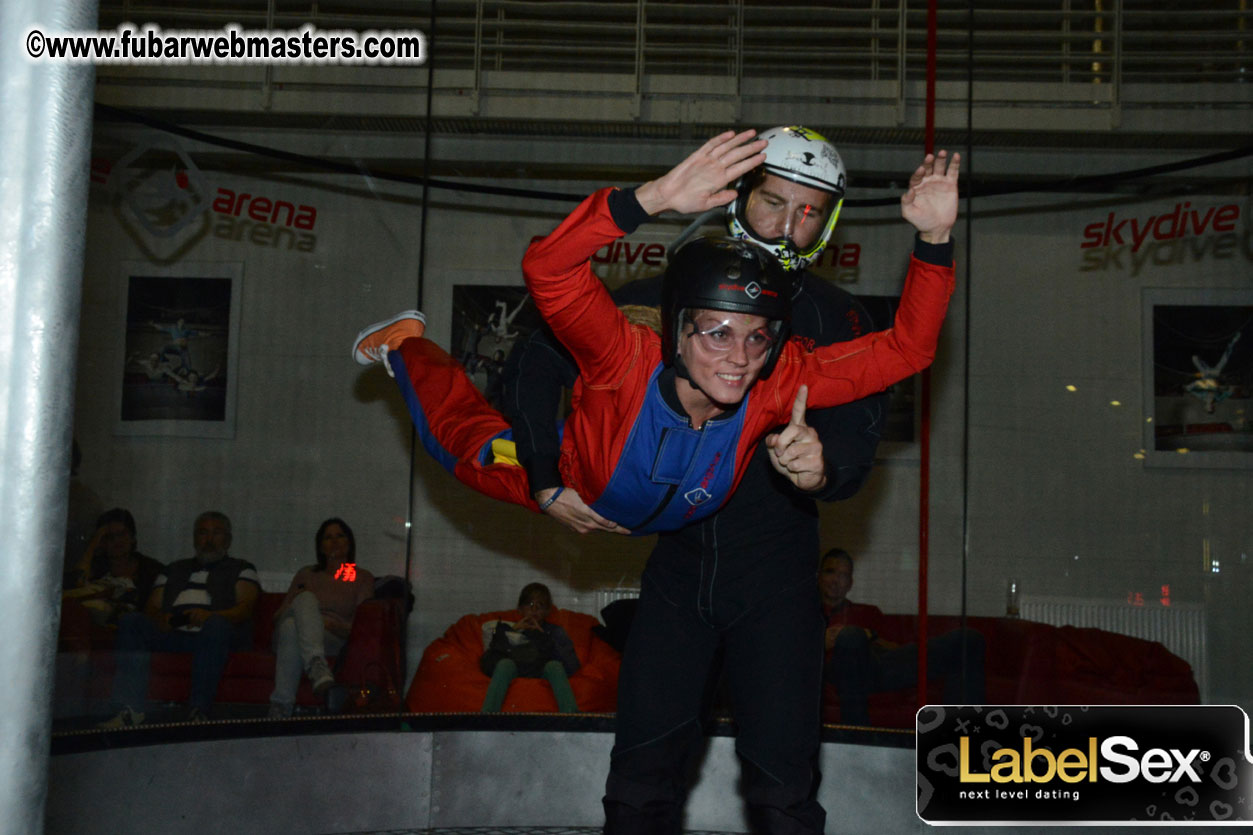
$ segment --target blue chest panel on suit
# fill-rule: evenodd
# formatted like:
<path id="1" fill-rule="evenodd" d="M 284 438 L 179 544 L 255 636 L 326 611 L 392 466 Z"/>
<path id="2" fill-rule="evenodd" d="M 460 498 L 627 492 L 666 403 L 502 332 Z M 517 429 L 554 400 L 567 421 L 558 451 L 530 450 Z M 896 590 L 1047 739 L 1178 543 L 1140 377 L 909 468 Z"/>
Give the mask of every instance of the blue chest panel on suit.
<path id="1" fill-rule="evenodd" d="M 659 363 L 650 378 L 644 404 L 636 418 L 620 458 L 605 490 L 591 507 L 598 513 L 641 535 L 676 529 L 709 516 L 723 504 L 730 492 L 734 479 L 737 450 L 747 406 L 747 399 L 731 418 L 707 422 L 701 430 L 691 429 L 686 415 L 678 414 L 665 403 L 659 389 L 658 378 L 662 367 Z"/>

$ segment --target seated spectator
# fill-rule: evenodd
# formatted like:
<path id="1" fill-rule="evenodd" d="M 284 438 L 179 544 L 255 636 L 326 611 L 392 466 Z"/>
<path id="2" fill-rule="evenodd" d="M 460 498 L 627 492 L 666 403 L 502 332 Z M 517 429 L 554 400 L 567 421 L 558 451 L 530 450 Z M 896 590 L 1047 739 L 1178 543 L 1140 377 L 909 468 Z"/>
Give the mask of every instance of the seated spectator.
<path id="1" fill-rule="evenodd" d="M 70 588 L 63 595 L 62 637 L 69 638 L 65 630 L 77 633 L 76 624 L 85 626 L 84 621 L 100 626 L 114 626 L 119 615 L 140 610 L 151 594 L 155 582 L 163 568 L 162 563 L 138 552 L 135 521 L 131 513 L 122 507 L 105 511 L 97 520 L 95 531 L 80 560 L 71 571 Z M 75 635 L 73 640 L 83 636 Z"/>
<path id="2" fill-rule="evenodd" d="M 495 622 L 488 648 L 480 659 L 480 669 L 492 679 L 480 711 L 485 712 L 500 712 L 512 682 L 516 677 L 545 678 L 552 687 L 560 713 L 575 713 L 578 709 L 568 678 L 576 672 L 581 665 L 569 636 L 563 628 L 546 621 L 553 607 L 550 589 L 542 583 L 530 583 L 522 589 L 518 602 L 518 618 L 513 622 L 502 620 Z"/>
<path id="3" fill-rule="evenodd" d="M 897 690 L 917 685 L 917 644 L 896 645 L 879 638 L 878 630 L 883 614 L 877 606 L 855 603 L 846 598 L 853 585 L 853 559 L 844 549 L 833 548 L 821 558 L 818 581 L 826 623 L 824 681 L 835 686 L 839 695 L 841 720 L 847 724 L 869 725 L 868 698 L 871 693 Z M 972 629 L 959 629 L 927 640 L 927 670 L 929 679 L 943 678 L 943 699 L 946 704 L 982 704 L 985 698 L 984 661 L 984 637 Z"/>
<path id="4" fill-rule="evenodd" d="M 228 555 L 232 539 L 230 520 L 223 513 L 208 511 L 198 515 L 193 528 L 195 556 L 169 564 L 158 577 L 144 611 L 121 615 L 118 620 L 117 665 L 112 697 L 121 711 L 100 727 L 117 728 L 142 724 L 145 716 L 142 710 L 148 693 L 150 652 L 187 652 L 193 655 L 188 721 L 206 721 L 230 651 L 247 647 L 252 635 L 252 614 L 260 589 L 254 565 Z"/>
<path id="5" fill-rule="evenodd" d="M 316 565 L 305 566 L 297 572 L 275 617 L 273 645 L 276 656 L 275 687 L 270 699 L 269 718 L 291 717 L 301 674 L 307 674 L 315 695 L 321 696 L 336 682 L 325 657 L 338 654 L 348 639 L 357 607 L 373 596 L 375 579 L 371 573 L 356 566 L 355 539 L 351 528 L 341 518 L 330 518 L 321 524 L 315 536 Z"/>

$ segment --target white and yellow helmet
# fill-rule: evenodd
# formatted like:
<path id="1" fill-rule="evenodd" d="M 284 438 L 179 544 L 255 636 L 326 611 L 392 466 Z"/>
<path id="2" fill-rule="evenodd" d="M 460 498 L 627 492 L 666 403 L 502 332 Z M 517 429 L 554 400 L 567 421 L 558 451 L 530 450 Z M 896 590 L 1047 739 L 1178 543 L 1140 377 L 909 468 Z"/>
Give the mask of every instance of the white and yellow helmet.
<path id="1" fill-rule="evenodd" d="M 846 170 L 836 149 L 825 137 L 803 126 L 779 126 L 766 131 L 759 136 L 768 140 L 765 163 L 741 179 L 737 187 L 738 195 L 727 209 L 727 226 L 732 237 L 750 241 L 773 254 L 786 271 L 802 270 L 811 264 L 824 249 L 837 222 L 845 191 Z M 803 249 L 787 234 L 768 236 L 755 231 L 748 219 L 748 203 L 750 196 L 767 173 L 831 194 L 835 197 L 826 208 L 826 217 L 818 219 L 823 228 L 813 242 Z"/>

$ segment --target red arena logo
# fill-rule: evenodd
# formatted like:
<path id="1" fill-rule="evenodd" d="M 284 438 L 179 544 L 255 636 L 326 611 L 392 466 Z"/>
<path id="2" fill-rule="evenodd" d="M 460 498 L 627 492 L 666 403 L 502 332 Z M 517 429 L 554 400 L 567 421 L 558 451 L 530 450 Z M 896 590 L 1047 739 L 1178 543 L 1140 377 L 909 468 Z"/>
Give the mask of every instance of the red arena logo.
<path id="1" fill-rule="evenodd" d="M 316 248 L 316 236 L 312 234 L 317 218 L 316 207 L 218 186 L 213 188 L 180 145 L 171 139 L 161 138 L 137 146 L 115 163 L 101 157 L 91 160 L 91 182 L 106 186 L 123 211 L 122 215 L 125 226 L 142 228 L 153 239 L 170 239 L 172 247 L 191 238 L 210 232 L 214 237 L 268 247 L 311 252 Z"/>
<path id="2" fill-rule="evenodd" d="M 316 222 L 317 212 L 316 208 L 303 204 L 298 206 L 290 202 L 235 191 L 222 187 L 217 187 L 217 197 L 213 200 L 211 207 L 214 212 L 239 218 L 246 207 L 246 216 L 256 222 L 295 228 L 307 231 L 312 231 Z"/>

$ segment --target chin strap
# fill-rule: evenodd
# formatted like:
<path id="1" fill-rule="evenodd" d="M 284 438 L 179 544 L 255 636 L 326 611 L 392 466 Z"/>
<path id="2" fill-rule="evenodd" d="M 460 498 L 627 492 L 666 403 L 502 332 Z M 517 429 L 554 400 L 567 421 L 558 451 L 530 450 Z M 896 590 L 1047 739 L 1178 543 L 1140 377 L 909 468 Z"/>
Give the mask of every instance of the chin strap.
<path id="1" fill-rule="evenodd" d="M 672 366 L 675 371 L 676 378 L 684 379 L 696 390 L 707 397 L 709 396 L 692 378 L 681 355 L 679 345 L 685 336 L 682 332 L 684 329 L 684 325 L 689 323 L 681 315 L 678 330 L 680 332 L 675 335 L 675 348 Z"/>
<path id="2" fill-rule="evenodd" d="M 692 388 L 709 399 L 712 402 L 716 402 L 713 397 L 701 388 L 691 377 L 681 356 L 677 352 L 673 364 L 676 378 L 686 380 Z"/>

